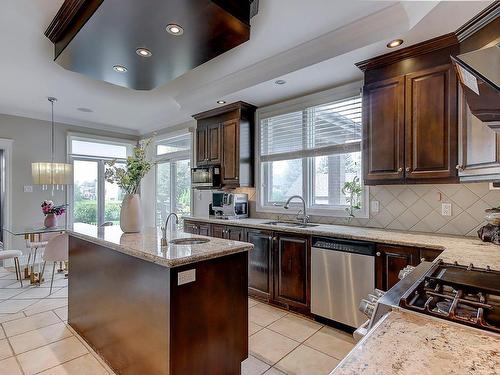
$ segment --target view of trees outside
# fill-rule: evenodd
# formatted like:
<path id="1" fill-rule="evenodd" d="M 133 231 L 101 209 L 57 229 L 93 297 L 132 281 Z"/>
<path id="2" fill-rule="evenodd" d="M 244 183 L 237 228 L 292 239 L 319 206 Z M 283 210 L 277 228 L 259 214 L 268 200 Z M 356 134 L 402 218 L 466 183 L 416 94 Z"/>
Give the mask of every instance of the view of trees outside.
<path id="1" fill-rule="evenodd" d="M 174 212 L 181 216 L 190 214 L 191 192 L 190 159 L 185 160 L 178 160 L 166 162 L 161 162 L 157 164 L 156 187 L 156 217 L 157 225 L 162 225 L 169 213 Z"/>
<path id="2" fill-rule="evenodd" d="M 295 159 L 293 160 L 276 161 L 267 163 L 269 170 L 270 196 L 268 197 L 268 201 L 273 202 L 285 202 L 287 198 L 293 195 L 302 195 L 302 159 Z"/>

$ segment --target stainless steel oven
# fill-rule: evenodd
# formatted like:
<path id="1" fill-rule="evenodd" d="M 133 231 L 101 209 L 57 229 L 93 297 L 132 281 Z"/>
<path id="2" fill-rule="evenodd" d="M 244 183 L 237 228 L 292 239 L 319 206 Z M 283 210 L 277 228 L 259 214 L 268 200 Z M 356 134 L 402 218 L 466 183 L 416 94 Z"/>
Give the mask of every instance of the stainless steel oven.
<path id="1" fill-rule="evenodd" d="M 199 167 L 191 169 L 191 182 L 192 188 L 199 189 L 212 189 L 221 187 L 221 182 L 220 167 L 216 166 L 211 166 L 209 167 Z"/>

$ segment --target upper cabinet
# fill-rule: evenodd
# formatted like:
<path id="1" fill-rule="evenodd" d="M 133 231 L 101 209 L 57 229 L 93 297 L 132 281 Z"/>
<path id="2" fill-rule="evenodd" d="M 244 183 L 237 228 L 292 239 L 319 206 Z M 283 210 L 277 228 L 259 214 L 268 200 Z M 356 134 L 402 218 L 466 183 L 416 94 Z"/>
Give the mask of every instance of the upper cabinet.
<path id="1" fill-rule="evenodd" d="M 221 179 L 223 187 L 246 187 L 253 186 L 254 146 L 254 126 L 255 106 L 242 102 L 238 102 L 192 116 L 197 120 L 195 157 L 197 166 L 216 165 L 221 167 Z"/>
<path id="2" fill-rule="evenodd" d="M 458 42 L 454 36 L 449 35 L 356 64 L 365 72 L 365 85 L 363 91 L 363 131 L 364 181 L 366 185 L 416 183 L 449 183 L 458 181 L 457 168 L 458 127 L 457 122 L 457 81 L 449 56 L 458 53 Z"/>

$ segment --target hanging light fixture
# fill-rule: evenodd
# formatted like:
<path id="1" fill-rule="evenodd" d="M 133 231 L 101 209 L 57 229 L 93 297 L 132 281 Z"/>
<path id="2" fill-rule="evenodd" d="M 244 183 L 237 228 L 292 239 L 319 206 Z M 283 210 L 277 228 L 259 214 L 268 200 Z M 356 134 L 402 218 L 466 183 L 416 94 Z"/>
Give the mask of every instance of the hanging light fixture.
<path id="1" fill-rule="evenodd" d="M 33 183 L 36 185 L 42 185 L 42 189 L 45 191 L 50 184 L 53 191 L 56 187 L 58 191 L 60 186 L 64 191 L 64 185 L 71 185 L 73 182 L 73 168 L 72 164 L 64 163 L 58 163 L 54 162 L 55 154 L 55 134 L 54 111 L 54 103 L 58 99 L 54 97 L 48 97 L 48 101 L 51 102 L 52 109 L 51 126 L 51 162 L 36 162 L 32 163 L 32 173 Z"/>

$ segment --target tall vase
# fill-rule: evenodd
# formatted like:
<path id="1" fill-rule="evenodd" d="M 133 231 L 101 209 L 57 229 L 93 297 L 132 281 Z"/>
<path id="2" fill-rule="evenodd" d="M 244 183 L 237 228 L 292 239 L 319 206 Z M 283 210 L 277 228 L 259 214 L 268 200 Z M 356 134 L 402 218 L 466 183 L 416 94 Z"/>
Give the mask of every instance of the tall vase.
<path id="1" fill-rule="evenodd" d="M 45 228 L 53 228 L 57 226 L 57 217 L 55 214 L 51 213 L 50 213 L 45 216 L 44 223 Z"/>
<path id="2" fill-rule="evenodd" d="M 140 198 L 139 194 L 127 194 L 124 198 L 122 204 L 120 214 L 120 227 L 123 232 L 128 233 L 136 233 L 141 232 L 143 224 L 143 218 L 142 214 Z"/>

